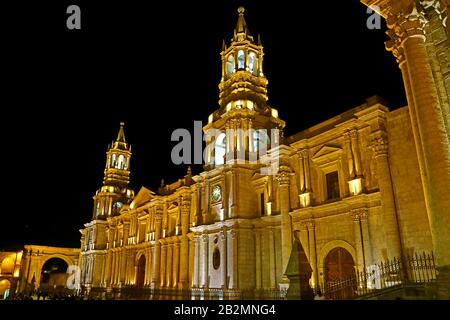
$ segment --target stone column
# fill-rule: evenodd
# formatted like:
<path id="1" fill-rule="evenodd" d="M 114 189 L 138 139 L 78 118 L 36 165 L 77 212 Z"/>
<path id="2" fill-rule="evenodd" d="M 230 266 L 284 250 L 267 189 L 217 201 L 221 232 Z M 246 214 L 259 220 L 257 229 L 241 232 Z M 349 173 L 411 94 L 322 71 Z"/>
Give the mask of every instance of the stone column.
<path id="1" fill-rule="evenodd" d="M 149 247 L 145 249 L 146 254 L 146 258 L 145 275 L 145 286 L 146 286 L 150 285 L 152 274 L 152 267 L 151 269 L 152 263 L 152 259 L 153 257 L 151 253 L 151 248 Z"/>
<path id="2" fill-rule="evenodd" d="M 249 152 L 250 148 L 249 147 L 250 136 L 249 138 L 249 119 L 245 119 L 243 122 L 243 131 L 244 147 L 245 153 Z"/>
<path id="3" fill-rule="evenodd" d="M 269 228 L 269 263 L 270 283 L 270 288 L 276 288 L 276 272 L 275 253 L 275 245 L 274 232 L 273 228 Z"/>
<path id="4" fill-rule="evenodd" d="M 354 222 L 354 233 L 355 239 L 356 259 L 356 263 L 358 271 L 362 271 L 366 270 L 365 262 L 364 249 L 362 234 L 361 222 L 360 211 L 359 209 L 355 209 L 351 211 L 352 218 Z"/>
<path id="5" fill-rule="evenodd" d="M 208 256 L 209 250 L 209 235 L 207 234 L 203 234 L 202 237 L 202 241 L 201 268 L 201 287 L 203 288 L 207 288 L 209 284 L 208 283 L 208 274 L 209 254 Z"/>
<path id="6" fill-rule="evenodd" d="M 309 151 L 306 149 L 302 151 L 304 161 L 305 175 L 305 184 L 306 192 L 312 192 L 311 183 L 310 169 L 309 158 Z"/>
<path id="7" fill-rule="evenodd" d="M 354 179 L 356 177 L 355 173 L 354 162 L 352 153 L 351 140 L 350 134 L 351 133 L 347 132 L 345 133 L 344 134 L 345 147 L 347 158 L 348 164 L 349 176 L 350 180 Z"/>
<path id="8" fill-rule="evenodd" d="M 288 264 L 292 248 L 292 227 L 291 216 L 289 215 L 290 207 L 289 201 L 290 199 L 289 195 L 290 175 L 290 169 L 286 167 L 281 167 L 277 179 L 279 183 L 279 203 L 281 215 L 281 239 L 282 261 L 282 272 L 284 273 Z"/>
<path id="9" fill-rule="evenodd" d="M 115 282 L 115 252 L 113 251 L 111 251 L 111 272 L 110 281 L 110 285 L 113 285 Z"/>
<path id="10" fill-rule="evenodd" d="M 399 42 L 393 40 L 386 42 L 387 51 L 391 51 L 396 58 L 404 80 L 405 90 L 409 108 L 408 108 L 410 116 L 412 129 L 413 134 L 416 146 L 416 152 L 418 159 L 419 168 L 421 177 L 425 175 L 425 167 L 424 153 L 419 131 L 415 103 L 413 95 L 412 90 L 408 68 L 404 54 L 404 51 Z M 428 185 L 423 183 L 424 194 L 427 195 L 428 193 Z M 395 35 L 392 30 L 388 30 L 388 34 L 395 39 Z M 425 196 L 425 200 L 429 197 Z"/>
<path id="11" fill-rule="evenodd" d="M 231 131 L 230 121 L 227 121 L 225 125 L 226 139 L 226 149 L 227 161 L 228 159 L 228 155 L 231 154 L 232 150 L 232 143 L 231 138 L 232 134 Z"/>
<path id="12" fill-rule="evenodd" d="M 238 289 L 238 236 L 236 231 L 231 229 L 230 234 L 232 242 L 231 251 L 229 255 L 231 262 L 232 267 L 232 271 L 230 275 L 230 283 L 229 285 L 230 289 Z"/>
<path id="13" fill-rule="evenodd" d="M 230 128 L 229 128 L 231 131 L 229 135 L 230 141 L 230 150 L 232 157 L 231 159 L 234 159 L 237 148 L 237 131 L 236 133 L 237 127 L 236 120 L 232 119 L 234 120 L 230 120 Z"/>
<path id="14" fill-rule="evenodd" d="M 166 263 L 167 257 L 167 243 L 165 243 L 164 239 L 161 239 L 161 251 L 160 270 L 160 286 L 163 287 L 165 286 L 166 282 L 166 267 L 167 261 Z"/>
<path id="15" fill-rule="evenodd" d="M 228 217 L 232 219 L 237 218 L 237 190 L 235 172 L 231 170 L 227 172 L 227 174 L 229 178 L 229 191 L 228 195 L 229 199 L 225 199 L 230 202 L 229 203 L 229 210 Z"/>
<path id="16" fill-rule="evenodd" d="M 162 257 L 162 253 L 160 241 L 161 234 L 161 230 L 162 218 L 161 214 L 156 214 L 155 217 L 155 239 L 153 249 L 153 261 L 152 268 L 152 282 L 151 284 L 152 288 L 153 288 L 157 287 L 159 282 L 161 273 L 160 270 L 161 266 L 160 262 Z"/>
<path id="17" fill-rule="evenodd" d="M 126 271 L 126 251 L 128 251 L 124 248 L 122 248 L 121 251 L 121 258 L 120 275 L 120 283 L 123 284 L 125 283 Z"/>
<path id="18" fill-rule="evenodd" d="M 194 287 L 193 280 L 194 282 L 194 269 L 196 258 L 194 240 L 194 233 L 189 233 L 188 236 L 188 265 L 187 280 L 187 284 L 185 289 L 188 289 Z"/>
<path id="19" fill-rule="evenodd" d="M 221 181 L 222 199 L 222 207 L 220 219 L 222 221 L 229 219 L 229 200 L 228 202 L 229 196 L 229 184 L 227 172 L 224 169 L 223 174 L 223 180 Z"/>
<path id="20" fill-rule="evenodd" d="M 178 284 L 179 276 L 180 267 L 179 269 L 180 259 L 180 240 L 177 238 L 174 239 L 173 250 L 174 250 L 173 255 L 173 282 L 172 287 L 177 288 Z"/>
<path id="21" fill-rule="evenodd" d="M 309 245 L 310 261 L 312 269 L 313 285 L 314 289 L 317 288 L 318 284 L 319 284 L 318 279 L 317 256 L 316 249 L 316 240 L 315 229 L 315 225 L 314 221 L 308 221 L 307 223 L 309 238 Z"/>
<path id="22" fill-rule="evenodd" d="M 351 142 L 351 147 L 354 161 L 355 171 L 356 177 L 360 177 L 362 176 L 361 163 L 359 151 L 358 132 L 356 129 L 350 132 Z"/>
<path id="23" fill-rule="evenodd" d="M 209 180 L 205 179 L 205 191 L 204 195 L 205 203 L 205 209 L 202 214 L 202 222 L 203 224 L 207 224 L 209 223 L 211 207 L 211 199 L 210 194 L 211 190 L 210 188 L 210 184 Z"/>
<path id="24" fill-rule="evenodd" d="M 106 256 L 106 266 L 104 282 L 107 286 L 109 286 L 111 282 L 111 273 L 112 257 L 111 250 L 108 250 Z"/>
<path id="25" fill-rule="evenodd" d="M 251 153 L 255 151 L 253 147 L 254 144 L 253 135 L 254 130 L 252 126 L 252 121 L 250 118 L 248 121 L 248 149 L 250 153 Z"/>
<path id="26" fill-rule="evenodd" d="M 238 150 L 238 154 L 245 154 L 244 131 L 243 133 L 244 127 L 244 121 L 242 120 L 237 120 L 237 136 L 238 141 L 237 145 L 238 147 L 237 152 Z M 239 157 L 241 157 L 240 155 Z"/>
<path id="27" fill-rule="evenodd" d="M 261 289 L 262 287 L 262 271 L 261 250 L 261 233 L 258 229 L 255 232 L 255 244 L 256 264 L 256 289 Z"/>
<path id="28" fill-rule="evenodd" d="M 302 153 L 300 152 L 298 156 L 299 156 L 299 171 L 300 189 L 300 194 L 304 193 L 306 189 L 305 184 L 305 178 L 304 162 Z"/>
<path id="29" fill-rule="evenodd" d="M 388 154 L 388 146 L 387 133 L 380 130 L 372 134 L 373 142 L 372 146 L 375 153 L 377 176 L 381 196 L 383 212 L 382 213 L 382 224 L 385 236 L 385 247 L 386 247 L 389 259 L 402 259 L 402 252 L 400 238 L 400 232 L 399 228 L 392 182 Z"/>
<path id="30" fill-rule="evenodd" d="M 172 267 L 174 256 L 174 252 L 173 248 L 174 244 L 172 239 L 168 238 L 167 252 L 166 265 L 167 263 L 166 270 L 166 285 L 168 288 L 171 287 L 173 278 L 173 271 Z"/>
<path id="31" fill-rule="evenodd" d="M 120 269 L 121 263 L 122 251 L 120 247 L 116 252 L 116 284 L 120 284 Z"/>
<path id="32" fill-rule="evenodd" d="M 222 287 L 225 291 L 228 287 L 228 282 L 227 261 L 227 232 L 228 231 L 224 230 L 220 232 L 221 248 L 220 252 L 221 258 L 221 264 L 220 262 L 222 274 Z"/>
<path id="33" fill-rule="evenodd" d="M 186 197 L 183 198 L 183 203 L 181 227 L 182 236 L 181 236 L 180 259 L 180 275 L 179 282 L 180 280 L 179 287 L 182 289 L 187 289 L 188 287 L 189 258 L 189 241 L 188 237 L 190 216 L 191 210 L 191 204 L 190 200 Z"/>
<path id="34" fill-rule="evenodd" d="M 194 289 L 199 287 L 199 283 L 200 263 L 200 241 L 199 236 L 194 236 L 194 252 L 195 250 L 194 265 L 193 284 Z"/>
<path id="35" fill-rule="evenodd" d="M 369 209 L 365 208 L 360 210 L 360 220 L 362 233 L 363 247 L 364 248 L 365 266 L 366 266 L 372 263 L 372 253 L 370 245 L 369 221 L 368 216 L 368 210 Z"/>
<path id="36" fill-rule="evenodd" d="M 214 149 L 212 142 L 213 142 L 212 137 L 211 135 L 207 135 L 206 142 L 206 147 L 205 164 L 208 165 L 213 165 L 212 161 L 212 157 Z"/>
<path id="37" fill-rule="evenodd" d="M 414 5 L 412 11 L 402 7 L 396 15 L 388 16 L 388 26 L 392 31 L 390 36 L 394 36 L 394 41 L 400 44 L 403 49 L 409 74 L 409 79 L 403 79 L 410 84 L 411 93 L 414 99 L 414 104 L 416 119 L 410 118 L 416 123 L 419 135 L 415 134 L 413 138 L 422 140 L 415 145 L 422 145 L 424 171 L 421 177 L 424 188 L 425 198 L 437 268 L 441 274 L 446 274 L 450 285 L 450 235 L 450 199 L 448 192 L 450 181 L 450 146 L 448 133 L 446 130 L 439 98 L 439 93 L 433 75 L 426 46 L 426 36 L 424 32 L 424 26 L 427 22 L 421 6 Z M 446 289 L 446 293 L 441 293 L 442 297 L 450 298 L 450 290 Z M 448 9 L 448 1 L 444 2 L 444 7 Z"/>

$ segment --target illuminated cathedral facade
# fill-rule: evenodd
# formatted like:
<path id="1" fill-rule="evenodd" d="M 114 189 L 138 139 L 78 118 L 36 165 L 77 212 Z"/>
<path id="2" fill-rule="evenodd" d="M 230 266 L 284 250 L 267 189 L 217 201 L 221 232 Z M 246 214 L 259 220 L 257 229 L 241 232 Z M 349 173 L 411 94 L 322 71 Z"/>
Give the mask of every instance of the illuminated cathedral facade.
<path id="1" fill-rule="evenodd" d="M 264 51 L 260 39 L 251 35 L 245 20 L 243 7 L 238 10 L 238 20 L 231 42 L 222 44 L 222 69 L 218 109 L 209 116 L 204 132 L 217 132 L 208 136 L 204 171 L 194 176 L 189 168 L 184 177 L 171 184 L 163 184 L 155 191 L 142 187 L 136 195 L 129 187 L 132 151 L 125 137 L 124 123 L 120 125 L 119 134 L 107 150 L 103 184 L 94 196 L 92 219 L 81 231 L 81 247 L 77 264 L 81 267 L 81 288 L 86 292 L 118 292 L 129 288 L 177 292 L 213 293 L 222 297 L 239 297 L 240 293 L 282 290 L 292 284 L 288 273 L 294 254 L 304 257 L 308 267 L 298 271 L 307 275 L 307 286 L 316 291 L 337 280 L 347 278 L 379 262 L 420 252 L 434 252 L 441 297 L 450 298 L 450 200 L 448 193 L 450 182 L 450 54 L 448 18 L 448 1 L 362 0 L 367 6 L 378 5 L 379 13 L 387 20 L 390 38 L 385 47 L 395 55 L 404 79 L 408 105 L 391 112 L 381 98 L 371 97 L 366 102 L 315 126 L 288 137 L 283 136 L 284 123 L 278 111 L 268 103 L 267 81 L 263 68 Z"/>
<path id="2" fill-rule="evenodd" d="M 103 187 L 95 194 L 93 218 L 82 231 L 81 248 L 82 285 L 89 290 L 95 288 L 113 289 L 127 287 L 221 292 L 225 298 L 228 293 L 252 290 L 277 290 L 289 284 L 286 272 L 295 241 L 299 241 L 311 268 L 309 286 L 317 291 L 328 282 L 351 275 L 356 270 L 364 270 L 373 263 L 417 252 L 435 252 L 446 264 L 448 255 L 436 250 L 433 221 L 432 209 L 424 186 L 430 186 L 423 176 L 427 170 L 421 162 L 427 157 L 417 142 L 418 129 L 411 115 L 411 105 L 391 112 L 378 97 L 369 98 L 367 102 L 331 119 L 290 137 L 283 137 L 284 121 L 279 118 L 278 111 L 268 104 L 267 81 L 263 69 L 263 49 L 260 39 L 255 39 L 250 33 L 244 17 L 244 9 L 240 7 L 237 25 L 230 46 L 224 42 L 222 53 L 222 77 L 220 82 L 219 108 L 210 116 L 204 131 L 215 129 L 220 133 L 208 138 L 204 171 L 194 177 L 189 169 L 185 177 L 154 192 L 143 187 L 136 195 L 128 188 L 131 152 L 122 125 L 117 139 L 108 150 Z M 270 174 L 261 174 L 269 159 L 276 156 L 278 168 Z M 440 235 L 448 242 L 448 230 Z M 449 224 L 447 210 L 443 223 Z M 400 56 L 400 47 L 392 51 Z M 275 136 L 261 132 L 279 132 Z M 445 148 L 448 152 L 448 130 Z M 449 204 L 447 199 L 439 205 Z"/>

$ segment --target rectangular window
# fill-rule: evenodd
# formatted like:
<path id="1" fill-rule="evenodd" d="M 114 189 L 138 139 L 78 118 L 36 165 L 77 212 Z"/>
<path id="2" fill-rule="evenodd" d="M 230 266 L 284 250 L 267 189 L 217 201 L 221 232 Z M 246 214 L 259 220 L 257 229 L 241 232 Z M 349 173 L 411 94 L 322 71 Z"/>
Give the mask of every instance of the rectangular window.
<path id="1" fill-rule="evenodd" d="M 264 193 L 261 193 L 260 196 L 260 204 L 261 216 L 264 216 L 265 214 L 265 204 Z"/>
<path id="2" fill-rule="evenodd" d="M 145 234 L 146 224 L 141 222 L 139 223 L 138 239 L 137 239 L 139 244 L 140 243 L 141 243 L 145 241 Z"/>
<path id="3" fill-rule="evenodd" d="M 336 171 L 326 174 L 327 195 L 327 200 L 335 200 L 340 198 L 339 181 L 339 179 L 338 172 Z"/>

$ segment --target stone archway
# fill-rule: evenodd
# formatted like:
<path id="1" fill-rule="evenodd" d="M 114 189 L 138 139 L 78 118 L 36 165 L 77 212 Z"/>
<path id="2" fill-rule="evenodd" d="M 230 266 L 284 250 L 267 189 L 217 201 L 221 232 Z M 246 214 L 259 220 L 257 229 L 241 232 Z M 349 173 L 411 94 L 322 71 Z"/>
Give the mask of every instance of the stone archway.
<path id="1" fill-rule="evenodd" d="M 325 258 L 324 265 L 325 293 L 326 291 L 328 298 L 335 299 L 346 299 L 352 297 L 356 289 L 355 274 L 355 263 L 351 254 L 345 249 L 341 247 L 336 247 L 329 252 Z"/>
<path id="2" fill-rule="evenodd" d="M 142 288 L 144 286 L 145 282 L 145 274 L 146 258 L 144 254 L 142 254 L 139 258 L 137 264 L 136 284 L 137 289 L 138 288 Z"/>
<path id="3" fill-rule="evenodd" d="M 67 273 L 67 269 L 70 265 L 70 261 L 65 261 L 67 260 L 60 257 L 53 256 L 55 257 L 50 257 L 42 264 L 39 282 L 39 289 L 46 292 L 55 291 L 62 291 L 66 287 Z"/>
<path id="4" fill-rule="evenodd" d="M 68 248 L 54 247 L 30 245 L 26 245 L 25 248 L 21 263 L 22 267 L 21 271 L 21 277 L 19 289 L 20 292 L 31 292 L 38 288 L 41 281 L 42 268 L 47 261 L 53 258 L 58 258 L 64 261 L 69 266 L 78 265 L 80 249 L 76 248 Z"/>
<path id="5" fill-rule="evenodd" d="M 1 280 L 0 281 L 0 300 L 2 300 L 5 298 L 5 294 L 8 295 L 9 295 L 9 289 L 10 289 L 12 284 L 11 283 L 8 279 L 3 279 Z"/>

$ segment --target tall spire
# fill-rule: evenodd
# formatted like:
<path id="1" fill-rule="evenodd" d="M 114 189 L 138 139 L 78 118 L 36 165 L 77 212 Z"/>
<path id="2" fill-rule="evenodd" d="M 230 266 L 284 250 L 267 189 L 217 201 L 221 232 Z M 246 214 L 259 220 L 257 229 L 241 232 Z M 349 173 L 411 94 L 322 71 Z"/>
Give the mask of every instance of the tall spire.
<path id="1" fill-rule="evenodd" d="M 239 7 L 238 10 L 239 15 L 236 27 L 234 34 L 234 41 L 238 41 L 238 42 L 242 41 L 247 40 L 253 41 L 253 37 L 251 35 L 244 17 L 245 8 L 243 7 Z"/>
<path id="2" fill-rule="evenodd" d="M 124 130 L 124 122 L 120 122 L 120 127 L 117 138 L 113 145 L 114 150 L 115 149 L 128 150 L 128 146 L 126 142 Z"/>
<path id="3" fill-rule="evenodd" d="M 124 123 L 121 121 L 119 131 L 116 139 L 109 147 L 106 153 L 106 163 L 104 173 L 103 186 L 97 192 L 94 198 L 95 202 L 94 207 L 93 219 L 98 220 L 104 220 L 108 217 L 115 216 L 120 214 L 120 210 L 124 204 L 129 204 L 132 200 L 134 196 L 134 191 L 128 188 L 130 177 L 130 162 L 132 154 L 130 145 L 126 142 L 124 130 Z"/>

